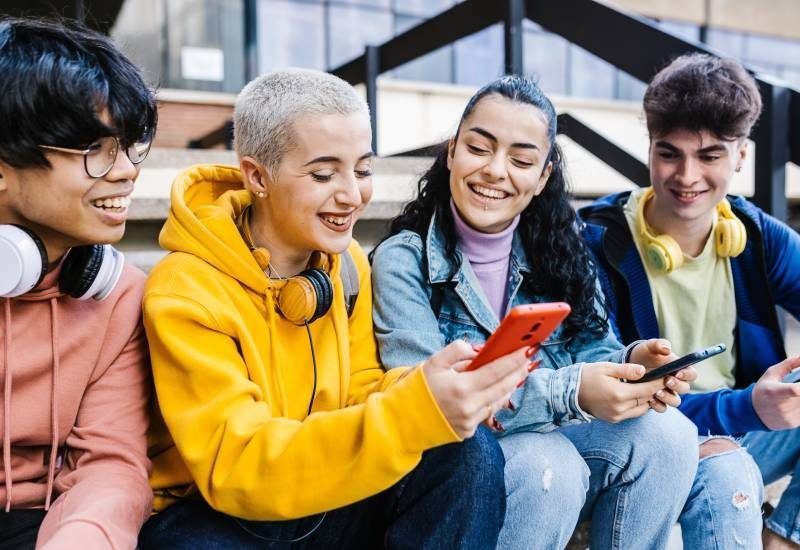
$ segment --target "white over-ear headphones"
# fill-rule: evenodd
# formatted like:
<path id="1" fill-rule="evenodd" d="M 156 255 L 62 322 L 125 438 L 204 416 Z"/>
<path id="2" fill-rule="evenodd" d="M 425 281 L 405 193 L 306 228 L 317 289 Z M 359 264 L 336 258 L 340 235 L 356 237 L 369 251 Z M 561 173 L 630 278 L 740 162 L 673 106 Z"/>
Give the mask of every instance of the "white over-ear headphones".
<path id="1" fill-rule="evenodd" d="M 73 297 L 82 300 L 93 298 L 101 301 L 111 293 L 119 279 L 124 265 L 124 255 L 109 244 L 74 247 L 69 250 L 62 264 L 58 282 L 60 290 Z M 48 261 L 44 244 L 38 236 L 28 229 L 17 225 L 0 225 L 0 297 L 14 297 L 24 294 L 34 288 L 43 278 L 47 271 Z"/>

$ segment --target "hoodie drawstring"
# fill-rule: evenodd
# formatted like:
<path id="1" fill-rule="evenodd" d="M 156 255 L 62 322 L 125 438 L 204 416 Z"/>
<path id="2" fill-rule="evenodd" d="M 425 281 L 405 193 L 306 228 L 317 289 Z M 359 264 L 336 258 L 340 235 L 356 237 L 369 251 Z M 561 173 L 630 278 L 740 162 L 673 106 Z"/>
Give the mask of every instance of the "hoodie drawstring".
<path id="1" fill-rule="evenodd" d="M 12 490 L 13 484 L 11 468 L 11 404 L 12 382 L 11 366 L 9 361 L 11 341 L 10 333 L 11 329 L 11 302 L 9 297 L 4 299 L 4 317 L 5 321 L 3 362 L 4 370 L 4 391 L 3 408 L 4 422 L 2 443 L 3 447 L 4 481 L 6 494 L 5 511 L 10 513 L 12 502 Z M 57 384 L 59 368 L 59 344 L 57 310 L 57 297 L 53 297 L 50 301 L 52 338 L 53 368 L 51 390 L 51 446 L 48 472 L 45 511 L 49 510 L 54 482 L 58 443 L 58 431 Z"/>
<path id="2" fill-rule="evenodd" d="M 11 307 L 10 298 L 5 298 L 4 303 L 4 315 L 5 319 L 4 338 L 4 406 L 3 410 L 4 418 L 3 448 L 4 478 L 6 494 L 5 511 L 7 514 L 11 509 L 11 496 L 13 483 L 11 476 L 11 454 L 10 450 L 11 410 L 10 404 L 11 396 L 11 386 L 12 382 L 11 367 L 9 360 L 11 340 L 10 336 L 11 324 Z"/>
<path id="3" fill-rule="evenodd" d="M 53 365 L 51 392 L 51 427 L 52 432 L 50 456 L 47 483 L 47 491 L 45 505 L 45 511 L 49 510 L 54 482 L 58 443 L 58 426 L 57 421 L 58 417 L 57 398 L 57 383 L 59 368 L 59 339 L 57 313 L 57 296 L 50 299 L 51 311 L 52 343 Z"/>

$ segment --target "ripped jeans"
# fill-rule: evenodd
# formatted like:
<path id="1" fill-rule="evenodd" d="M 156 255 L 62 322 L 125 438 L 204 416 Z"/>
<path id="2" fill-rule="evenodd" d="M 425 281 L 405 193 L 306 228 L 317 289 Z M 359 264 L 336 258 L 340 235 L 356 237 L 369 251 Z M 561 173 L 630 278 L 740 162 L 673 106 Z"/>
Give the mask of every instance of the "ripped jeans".
<path id="1" fill-rule="evenodd" d="M 549 433 L 517 432 L 500 437 L 499 442 L 506 458 L 505 477 L 507 503 L 505 521 L 499 537 L 498 549 L 541 549 L 564 548 L 579 520 L 591 519 L 592 548 L 636 550 L 665 547 L 672 527 L 682 508 L 695 475 L 697 464 L 697 432 L 692 422 L 673 408 L 660 415 L 652 411 L 640 417 L 613 424 L 596 419 L 588 423 L 566 426 Z"/>
<path id="2" fill-rule="evenodd" d="M 732 549 L 736 548 L 757 549 L 762 548 L 761 535 L 762 525 L 761 510 L 764 486 L 788 474 L 794 474 L 800 465 L 800 429 L 771 432 L 750 432 L 737 441 L 741 448 L 705 457 L 700 460 L 697 476 L 680 519 L 684 548 L 701 549 Z M 784 492 L 776 509 L 766 521 L 767 526 L 775 533 L 800 544 L 800 476 L 793 475 L 792 481 Z"/>

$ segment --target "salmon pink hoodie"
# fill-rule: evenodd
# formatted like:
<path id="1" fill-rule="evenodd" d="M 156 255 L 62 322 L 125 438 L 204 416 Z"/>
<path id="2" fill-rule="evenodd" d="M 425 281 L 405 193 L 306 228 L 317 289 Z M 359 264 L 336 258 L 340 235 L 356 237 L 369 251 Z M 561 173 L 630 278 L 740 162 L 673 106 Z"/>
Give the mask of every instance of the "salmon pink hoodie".
<path id="1" fill-rule="evenodd" d="M 2 430 L 2 452 L 0 472 L 0 506 L 10 509 L 41 508 L 48 510 L 38 534 L 37 548 L 123 549 L 136 547 L 138 531 L 151 510 L 152 494 L 148 484 L 149 463 L 146 457 L 147 406 L 149 366 L 139 312 L 145 274 L 127 265 L 113 292 L 103 301 L 73 299 L 57 290 L 58 269 L 48 274 L 35 290 L 15 298 L 0 298 L 0 380 L 4 381 L 0 422 Z"/>

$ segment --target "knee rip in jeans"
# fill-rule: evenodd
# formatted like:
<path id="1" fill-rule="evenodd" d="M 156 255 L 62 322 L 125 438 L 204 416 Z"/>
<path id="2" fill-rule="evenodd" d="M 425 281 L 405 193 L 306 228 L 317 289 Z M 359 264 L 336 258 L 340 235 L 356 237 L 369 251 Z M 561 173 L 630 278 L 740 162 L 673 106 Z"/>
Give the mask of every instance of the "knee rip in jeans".
<path id="1" fill-rule="evenodd" d="M 734 438 L 727 436 L 715 436 L 707 439 L 699 445 L 699 458 L 702 460 L 709 457 L 718 456 L 741 450 L 742 448 Z"/>
<path id="2" fill-rule="evenodd" d="M 744 448 L 740 446 L 736 440 L 728 436 L 716 436 L 708 439 L 700 444 L 700 459 L 702 460 L 738 452 L 747 452 Z M 736 490 L 732 496 L 731 503 L 737 510 L 744 511 L 749 508 L 752 500 L 751 496 L 747 492 L 740 490 Z"/>
<path id="3" fill-rule="evenodd" d="M 542 483 L 544 491 L 547 492 L 551 489 L 554 473 L 552 469 L 548 467 L 543 471 L 542 478 Z"/>
<path id="4" fill-rule="evenodd" d="M 740 511 L 746 510 L 750 505 L 751 498 L 748 494 L 740 490 L 734 493 L 732 497 L 732 503 L 735 508 Z"/>

